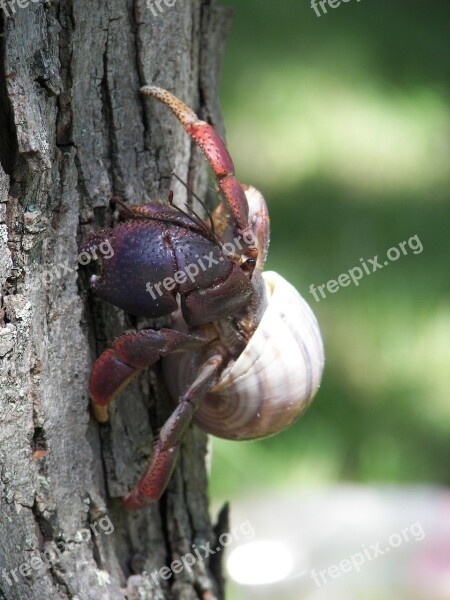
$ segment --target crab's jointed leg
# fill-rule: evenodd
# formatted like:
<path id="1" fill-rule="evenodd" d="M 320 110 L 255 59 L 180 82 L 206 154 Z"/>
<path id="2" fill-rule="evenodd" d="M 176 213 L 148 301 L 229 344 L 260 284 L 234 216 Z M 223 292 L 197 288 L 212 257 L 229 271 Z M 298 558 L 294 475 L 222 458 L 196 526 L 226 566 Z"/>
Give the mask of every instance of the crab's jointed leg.
<path id="1" fill-rule="evenodd" d="M 89 382 L 89 391 L 92 402 L 92 411 L 99 422 L 106 422 L 108 418 L 107 407 L 121 391 L 127 387 L 139 374 L 141 370 L 148 367 L 157 361 L 161 357 L 173 352 L 186 350 L 200 347 L 211 341 L 211 337 L 206 333 L 187 334 L 168 329 L 156 330 L 146 329 L 126 334 L 116 339 L 111 348 L 102 353 L 93 366 Z"/>
<path id="2" fill-rule="evenodd" d="M 108 418 L 107 407 L 114 399 L 141 371 L 169 353 L 202 347 L 212 341 L 216 335 L 211 329 L 203 328 L 192 334 L 186 334 L 175 330 L 163 329 L 156 331 L 149 329 L 132 332 L 119 337 L 95 362 L 90 378 L 89 387 L 94 415 L 101 422 L 106 422 Z M 194 414 L 208 390 L 214 385 L 221 370 L 224 357 L 217 350 L 211 349 L 195 380 L 181 398 L 180 402 L 162 428 L 156 442 L 147 467 L 136 487 L 124 500 L 125 507 L 132 509 L 138 509 L 153 501 L 157 501 L 165 490 L 175 465 L 180 441 Z"/>
<path id="3" fill-rule="evenodd" d="M 140 480 L 134 489 L 123 501 L 126 508 L 137 510 L 159 499 L 164 491 L 171 476 L 176 462 L 181 438 L 189 425 L 195 412 L 199 407 L 208 390 L 215 384 L 222 368 L 224 359 L 223 355 L 213 350 L 211 355 L 200 368 L 197 377 L 185 393 L 180 397 L 180 402 L 162 428 L 160 432 L 146 469 Z"/>
<path id="4" fill-rule="evenodd" d="M 156 98 L 168 106 L 181 123 L 186 131 L 199 145 L 209 162 L 217 179 L 217 184 L 233 220 L 236 226 L 236 233 L 242 235 L 251 234 L 248 219 L 248 206 L 244 191 L 234 175 L 234 165 L 231 157 L 224 143 L 212 126 L 206 122 L 199 119 L 195 113 L 173 94 L 161 88 L 154 86 L 145 86 L 141 88 L 141 93 Z"/>

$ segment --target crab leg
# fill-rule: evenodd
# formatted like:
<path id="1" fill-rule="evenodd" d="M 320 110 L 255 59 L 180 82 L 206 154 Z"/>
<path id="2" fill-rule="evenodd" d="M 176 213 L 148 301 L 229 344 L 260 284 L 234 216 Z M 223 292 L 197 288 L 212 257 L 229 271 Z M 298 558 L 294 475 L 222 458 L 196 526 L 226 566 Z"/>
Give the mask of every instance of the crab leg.
<path id="1" fill-rule="evenodd" d="M 224 143 L 212 126 L 198 118 L 196 114 L 174 95 L 164 89 L 154 86 L 143 86 L 140 91 L 145 95 L 155 97 L 166 105 L 174 114 L 181 123 L 186 131 L 199 145 L 209 162 L 217 178 L 218 185 L 230 213 L 237 227 L 237 233 L 244 235 L 250 232 L 248 220 L 248 207 L 244 192 L 241 186 L 234 176 L 234 165 L 230 155 Z"/>
<path id="2" fill-rule="evenodd" d="M 187 334 L 168 329 L 163 329 L 156 331 L 148 328 L 123 335 L 117 339 L 109 349 L 104 352 L 95 362 L 91 374 L 89 384 L 89 391 L 92 401 L 93 412 L 98 421 L 105 423 L 108 419 L 107 408 L 114 398 L 138 376 L 141 370 L 151 365 L 161 357 L 173 352 L 185 350 L 202 346 L 211 341 L 212 337 L 206 330 L 192 334 Z"/>
<path id="3" fill-rule="evenodd" d="M 171 476 L 176 462 L 181 438 L 189 425 L 195 412 L 198 408 L 209 389 L 214 385 L 222 368 L 224 357 L 219 352 L 214 352 L 200 368 L 197 377 L 188 389 L 182 396 L 178 405 L 162 428 L 151 455 L 147 468 L 133 491 L 123 501 L 124 505 L 129 509 L 137 510 L 159 499 L 164 491 Z"/>

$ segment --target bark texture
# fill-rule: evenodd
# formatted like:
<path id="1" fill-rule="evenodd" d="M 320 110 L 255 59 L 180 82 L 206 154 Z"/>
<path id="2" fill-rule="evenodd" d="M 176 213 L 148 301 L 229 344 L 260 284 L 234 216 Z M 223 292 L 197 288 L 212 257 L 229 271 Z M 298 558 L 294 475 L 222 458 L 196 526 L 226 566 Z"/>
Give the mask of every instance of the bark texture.
<path id="1" fill-rule="evenodd" d="M 174 6 L 143 0 L 37 0 L 27 5 L 21 0 L 7 16 L 1 9 L 0 72 L 0 387 L 0 598 L 39 600 L 50 598 L 106 599 L 137 598 L 184 599 L 223 597 L 219 562 L 202 561 L 161 583 L 161 588 L 138 577 L 145 570 L 149 573 L 192 551 L 192 544 L 218 546 L 208 513 L 205 464 L 206 436 L 194 427 L 187 433 L 180 460 L 168 490 L 159 504 L 135 513 L 126 512 L 119 501 L 137 481 L 149 456 L 154 432 L 172 410 L 156 367 L 140 377 L 112 406 L 110 424 L 99 426 L 90 415 L 87 382 L 92 362 L 125 329 L 152 325 L 149 321 L 135 319 L 94 297 L 88 290 L 88 268 L 80 270 L 77 258 L 79 242 L 90 232 L 114 222 L 108 203 L 112 194 L 139 205 L 149 198 L 167 198 L 172 168 L 203 197 L 207 187 L 207 164 L 167 108 L 143 99 L 138 92 L 140 85 L 156 84 L 171 90 L 222 131 L 216 93 L 219 65 L 231 13 L 207 0 L 177 0 Z M 50 548 L 53 541 L 65 550 L 60 559 L 36 569 L 30 559 Z M 174 184 L 175 198 L 183 203 L 187 192 Z"/>

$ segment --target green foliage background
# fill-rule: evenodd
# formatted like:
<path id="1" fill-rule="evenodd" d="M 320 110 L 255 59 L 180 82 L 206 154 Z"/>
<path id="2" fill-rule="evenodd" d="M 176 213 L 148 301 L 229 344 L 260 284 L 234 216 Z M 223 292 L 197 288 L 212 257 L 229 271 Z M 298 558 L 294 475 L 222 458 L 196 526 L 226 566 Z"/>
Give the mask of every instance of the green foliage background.
<path id="1" fill-rule="evenodd" d="M 326 367 L 322 387 L 307 414 L 286 432 L 261 442 L 241 443 L 215 440 L 211 489 L 213 499 L 221 500 L 276 486 L 297 486 L 348 481 L 404 483 L 409 482 L 450 483 L 450 414 L 449 391 L 450 352 L 449 269 L 449 167 L 450 145 L 448 0 L 394 2 L 390 0 L 351 0 L 317 18 L 308 1 L 227 0 L 236 10 L 225 56 L 221 93 L 228 142 L 240 181 L 258 186 L 269 203 L 272 230 L 268 269 L 279 271 L 299 289 L 315 311 L 325 339 Z M 359 287 L 349 286 L 317 303 L 308 291 L 310 284 L 321 285 L 360 264 L 359 258 L 385 257 L 387 250 L 417 234 L 423 245 L 423 253 L 406 255 L 361 281 Z"/>

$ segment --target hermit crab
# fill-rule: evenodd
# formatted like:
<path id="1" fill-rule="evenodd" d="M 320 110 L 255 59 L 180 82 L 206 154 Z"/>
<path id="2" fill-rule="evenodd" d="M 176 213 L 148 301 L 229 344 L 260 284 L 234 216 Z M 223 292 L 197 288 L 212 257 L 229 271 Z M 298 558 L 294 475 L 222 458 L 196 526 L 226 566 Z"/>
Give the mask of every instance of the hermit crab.
<path id="1" fill-rule="evenodd" d="M 251 440 L 275 434 L 292 424 L 309 406 L 319 386 L 323 370 L 324 356 L 320 330 L 311 309 L 294 288 L 276 272 L 262 272 L 269 243 L 269 218 L 264 197 L 253 187 L 240 185 L 234 175 L 234 165 L 225 145 L 211 125 L 203 121 L 173 94 L 158 87 L 144 86 L 141 94 L 158 99 L 170 109 L 202 150 L 213 169 L 222 203 L 204 222 L 194 211 L 187 212 L 169 202 L 151 202 L 141 206 L 123 207 L 124 221 L 113 228 L 92 234 L 80 250 L 85 251 L 102 242 L 108 242 L 115 253 L 109 258 L 101 260 L 101 273 L 91 277 L 91 286 L 102 298 L 133 315 L 145 317 L 172 315 L 172 328 L 135 330 L 120 337 L 95 361 L 88 385 L 94 414 L 101 423 L 108 420 L 107 406 L 144 369 L 163 357 L 167 383 L 178 404 L 159 433 L 146 469 L 136 487 L 123 501 L 128 509 L 137 509 L 160 498 L 171 476 L 183 434 L 192 421 L 205 431 L 219 437 L 236 440 Z"/>

